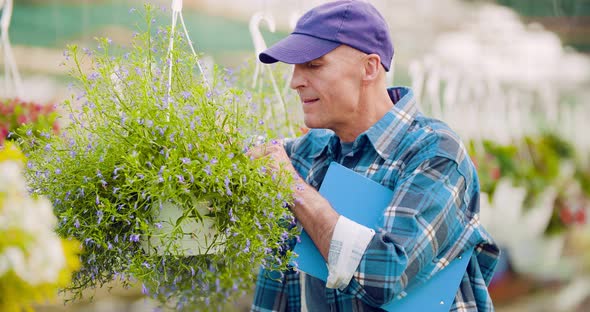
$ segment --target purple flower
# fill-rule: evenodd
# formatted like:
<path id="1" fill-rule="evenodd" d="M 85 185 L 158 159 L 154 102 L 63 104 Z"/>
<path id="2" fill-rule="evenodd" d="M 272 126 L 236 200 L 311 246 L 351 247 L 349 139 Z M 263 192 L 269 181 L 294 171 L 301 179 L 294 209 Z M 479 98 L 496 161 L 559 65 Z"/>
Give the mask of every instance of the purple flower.
<path id="1" fill-rule="evenodd" d="M 131 234 L 129 240 L 132 242 L 139 242 L 140 235 L 138 234 Z"/>
<path id="2" fill-rule="evenodd" d="M 100 76 L 100 74 L 96 72 L 92 72 L 88 77 L 89 80 L 93 81 L 99 78 Z"/>
<path id="3" fill-rule="evenodd" d="M 103 216 L 103 212 L 104 211 L 100 210 L 96 213 L 98 217 L 97 225 L 98 224 L 100 224 L 102 220 Z"/>
<path id="4" fill-rule="evenodd" d="M 209 165 L 208 165 L 203 169 L 207 175 L 211 175 L 212 174 L 211 169 Z"/>
<path id="5" fill-rule="evenodd" d="M 190 164 L 191 162 L 192 161 L 188 158 L 181 158 L 182 163 L 185 164 Z"/>
<path id="6" fill-rule="evenodd" d="M 99 197 L 97 193 L 96 198 L 95 202 L 97 206 L 98 204 L 99 206 L 100 202 Z"/>
<path id="7" fill-rule="evenodd" d="M 80 223 L 78 219 L 76 219 L 74 223 L 74 226 L 77 230 L 80 226 Z"/>
<path id="8" fill-rule="evenodd" d="M 154 224 L 157 229 L 161 229 L 162 228 L 162 224 L 158 222 Z"/>
<path id="9" fill-rule="evenodd" d="M 181 92 L 182 97 L 186 100 L 191 96 L 191 93 L 187 91 L 182 91 L 184 92 Z"/>
<path id="10" fill-rule="evenodd" d="M 230 222 L 235 222 L 237 221 L 234 216 L 231 207 L 229 213 L 230 218 Z"/>
<path id="11" fill-rule="evenodd" d="M 249 252 L 250 242 L 250 241 L 248 238 L 246 241 L 246 245 L 244 249 L 243 250 L 244 254 L 245 253 Z"/>
<path id="12" fill-rule="evenodd" d="M 108 250 L 112 250 L 113 247 L 111 243 L 109 241 L 107 244 L 107 248 Z"/>
<path id="13" fill-rule="evenodd" d="M 145 286 L 146 285 L 142 283 L 142 293 L 145 295 L 147 295 L 149 292 L 148 288 Z"/>

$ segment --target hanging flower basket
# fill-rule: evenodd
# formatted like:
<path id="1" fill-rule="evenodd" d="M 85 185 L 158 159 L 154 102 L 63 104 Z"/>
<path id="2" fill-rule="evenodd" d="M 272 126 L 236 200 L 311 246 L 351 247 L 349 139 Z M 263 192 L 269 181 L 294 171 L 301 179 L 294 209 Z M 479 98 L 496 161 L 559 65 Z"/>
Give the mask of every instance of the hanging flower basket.
<path id="1" fill-rule="evenodd" d="M 72 66 L 76 93 L 64 104 L 71 120 L 60 135 L 45 133 L 33 145 L 26 135 L 23 144 L 30 156 L 29 177 L 36 192 L 52 199 L 59 221 L 56 232 L 65 237 L 74 237 L 83 242 L 82 267 L 68 288 L 74 299 L 80 297 L 84 289 L 97 287 L 117 279 L 128 285 L 138 281 L 146 294 L 178 309 L 215 307 L 232 300 L 253 286 L 258 268 L 262 265 L 285 269 L 291 254 L 281 249 L 294 235 L 294 219 L 285 205 L 292 200 L 291 189 L 292 177 L 279 171 L 268 174 L 266 159 L 253 160 L 244 154 L 255 138 L 265 134 L 259 128 L 259 115 L 243 90 L 231 87 L 229 73 L 216 67 L 204 78 L 198 58 L 190 52 L 187 40 L 174 35 L 175 50 L 169 49 L 171 28 L 158 28 L 153 9 L 148 4 L 143 17 L 147 22 L 143 32 L 135 35 L 131 46 L 123 49 L 112 47 L 109 39 L 99 39 L 96 51 L 70 46 L 67 60 Z M 90 71 L 82 70 L 84 64 L 89 64 Z"/>

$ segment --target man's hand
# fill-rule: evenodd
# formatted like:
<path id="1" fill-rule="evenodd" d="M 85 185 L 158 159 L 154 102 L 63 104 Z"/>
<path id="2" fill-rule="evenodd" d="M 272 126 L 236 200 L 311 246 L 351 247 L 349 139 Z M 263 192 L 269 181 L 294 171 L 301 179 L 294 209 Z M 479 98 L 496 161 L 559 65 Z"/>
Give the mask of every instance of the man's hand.
<path id="1" fill-rule="evenodd" d="M 269 162 L 271 172 L 280 170 L 280 169 L 288 171 L 292 174 L 294 181 L 293 190 L 295 192 L 305 187 L 305 183 L 293 166 L 284 148 L 283 142 L 279 140 L 273 140 L 273 141 L 252 148 L 245 154 L 253 159 L 266 158 L 270 158 L 270 164 Z"/>
<path id="2" fill-rule="evenodd" d="M 282 141 L 272 141 L 272 142 L 252 148 L 246 154 L 254 159 L 266 157 L 270 159 L 271 170 L 277 170 L 281 169 L 289 171 L 293 174 L 294 182 L 293 186 L 294 194 L 294 204 L 291 209 L 303 227 L 312 239 L 322 255 L 327 261 L 333 232 L 339 217 L 339 215 L 331 206 L 327 200 L 323 197 L 312 187 L 304 182 L 293 166 L 284 148 Z"/>

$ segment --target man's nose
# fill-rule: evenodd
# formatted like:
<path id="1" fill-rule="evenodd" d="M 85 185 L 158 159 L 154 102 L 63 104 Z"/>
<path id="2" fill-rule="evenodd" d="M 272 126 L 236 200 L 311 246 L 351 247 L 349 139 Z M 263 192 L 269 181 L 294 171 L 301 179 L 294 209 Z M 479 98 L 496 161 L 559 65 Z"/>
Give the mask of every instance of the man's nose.
<path id="1" fill-rule="evenodd" d="M 290 88 L 296 90 L 306 85 L 305 79 L 301 71 L 301 65 L 299 64 L 295 64 L 294 66 L 292 75 L 290 83 Z"/>

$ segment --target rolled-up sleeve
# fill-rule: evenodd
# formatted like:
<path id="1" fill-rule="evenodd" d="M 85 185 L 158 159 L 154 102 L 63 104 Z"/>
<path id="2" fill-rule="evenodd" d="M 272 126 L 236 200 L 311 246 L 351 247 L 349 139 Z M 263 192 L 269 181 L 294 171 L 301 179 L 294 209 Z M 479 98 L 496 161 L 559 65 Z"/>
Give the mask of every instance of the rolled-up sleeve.
<path id="1" fill-rule="evenodd" d="M 374 230 L 350 220 L 344 216 L 340 216 L 333 233 L 328 258 L 328 268 L 329 274 L 327 280 L 326 287 L 342 289 L 348 285 L 354 274 L 368 245 L 375 234 Z"/>

